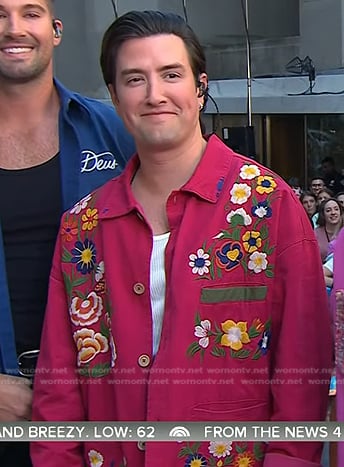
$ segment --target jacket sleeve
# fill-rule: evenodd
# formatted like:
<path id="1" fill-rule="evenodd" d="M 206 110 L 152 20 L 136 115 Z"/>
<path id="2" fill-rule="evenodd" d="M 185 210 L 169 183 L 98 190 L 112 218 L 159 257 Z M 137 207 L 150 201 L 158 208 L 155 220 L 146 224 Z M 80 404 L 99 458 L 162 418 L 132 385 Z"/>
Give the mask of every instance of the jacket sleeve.
<path id="1" fill-rule="evenodd" d="M 286 191 L 282 200 L 277 234 L 278 246 L 276 261 L 273 307 L 273 315 L 277 315 L 278 329 L 275 336 L 272 328 L 273 365 L 271 370 L 272 382 L 271 388 L 273 404 L 271 421 L 325 421 L 327 411 L 330 371 L 333 366 L 333 347 L 330 315 L 318 246 L 309 222 L 299 201 Z M 263 467 L 303 467 L 320 466 L 322 443 L 312 442 L 269 442 Z"/>
<path id="2" fill-rule="evenodd" d="M 41 341 L 41 350 L 35 375 L 32 421 L 84 421 L 85 417 L 77 375 L 75 371 L 76 366 L 75 361 L 76 356 L 75 347 L 69 322 L 67 299 L 61 271 L 61 248 L 59 240 L 56 246 L 50 279 L 47 309 Z M 71 442 L 46 442 L 36 441 L 31 444 L 31 454 L 34 467 L 59 467 L 63 465 L 69 465 L 75 467 L 84 467 L 81 443 Z"/>

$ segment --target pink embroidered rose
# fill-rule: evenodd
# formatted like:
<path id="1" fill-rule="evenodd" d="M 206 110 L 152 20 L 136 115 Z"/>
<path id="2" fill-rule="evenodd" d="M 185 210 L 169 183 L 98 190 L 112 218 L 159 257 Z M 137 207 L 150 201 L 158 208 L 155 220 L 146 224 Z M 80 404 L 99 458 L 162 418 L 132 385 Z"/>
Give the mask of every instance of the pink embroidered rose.
<path id="1" fill-rule="evenodd" d="M 98 321 L 102 313 L 103 307 L 102 298 L 94 292 L 90 292 L 86 299 L 78 297 L 73 297 L 70 307 L 70 314 L 71 320 L 74 325 L 80 326 L 84 326 L 93 324 Z"/>

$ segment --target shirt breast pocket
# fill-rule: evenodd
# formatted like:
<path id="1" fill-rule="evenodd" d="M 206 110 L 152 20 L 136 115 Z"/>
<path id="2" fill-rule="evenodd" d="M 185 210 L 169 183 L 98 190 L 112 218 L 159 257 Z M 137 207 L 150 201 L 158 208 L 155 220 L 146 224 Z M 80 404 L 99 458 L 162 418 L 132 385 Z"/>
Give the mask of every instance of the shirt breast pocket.
<path id="1" fill-rule="evenodd" d="M 272 330 L 271 325 L 271 314 L 267 300 L 268 288 L 265 284 L 249 285 L 226 285 L 222 284 L 217 286 L 203 287 L 200 292 L 199 310 L 196 319 L 195 335 L 200 338 L 198 343 L 205 351 L 209 351 L 214 356 L 223 357 L 227 355 L 235 359 L 250 359 L 257 360 L 262 356 L 266 354 L 269 348 Z"/>

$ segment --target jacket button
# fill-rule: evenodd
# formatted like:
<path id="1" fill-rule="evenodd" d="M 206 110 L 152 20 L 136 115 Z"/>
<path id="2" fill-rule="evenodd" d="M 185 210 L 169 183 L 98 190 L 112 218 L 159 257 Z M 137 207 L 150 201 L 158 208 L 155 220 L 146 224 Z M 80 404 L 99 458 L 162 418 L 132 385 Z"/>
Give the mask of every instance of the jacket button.
<path id="1" fill-rule="evenodd" d="M 145 368 L 149 366 L 151 361 L 149 356 L 145 354 L 142 354 L 138 359 L 138 363 L 140 367 Z"/>
<path id="2" fill-rule="evenodd" d="M 134 283 L 133 289 L 134 293 L 138 295 L 142 295 L 145 291 L 145 286 L 141 283 L 136 283 L 135 285 Z"/>
<path id="3" fill-rule="evenodd" d="M 138 441 L 137 444 L 138 449 L 141 451 L 145 451 L 146 448 L 145 443 L 144 441 Z"/>

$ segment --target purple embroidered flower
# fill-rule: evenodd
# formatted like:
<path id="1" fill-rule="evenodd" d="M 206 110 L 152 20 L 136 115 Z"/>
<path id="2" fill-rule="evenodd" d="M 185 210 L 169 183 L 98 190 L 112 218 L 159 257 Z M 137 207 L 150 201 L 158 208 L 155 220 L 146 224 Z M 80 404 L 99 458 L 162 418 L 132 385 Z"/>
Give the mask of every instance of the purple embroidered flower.
<path id="1" fill-rule="evenodd" d="M 71 260 L 72 263 L 76 263 L 77 270 L 83 274 L 89 273 L 94 269 L 96 260 L 96 253 L 95 244 L 91 240 L 85 239 L 84 243 L 80 241 L 75 242 L 75 245 L 71 252 L 73 256 Z"/>
<path id="2" fill-rule="evenodd" d="M 270 218 L 272 215 L 272 210 L 267 201 L 258 202 L 258 203 L 252 207 L 251 212 L 253 216 L 261 218 L 266 217 L 266 218 Z"/>
<path id="3" fill-rule="evenodd" d="M 264 331 L 262 337 L 258 343 L 258 345 L 263 355 L 264 355 L 267 353 L 270 341 L 271 333 L 270 331 Z"/>
<path id="4" fill-rule="evenodd" d="M 218 266 L 223 269 L 230 270 L 238 265 L 243 255 L 240 244 L 235 242 L 226 242 L 221 248 L 216 251 L 216 261 Z"/>

